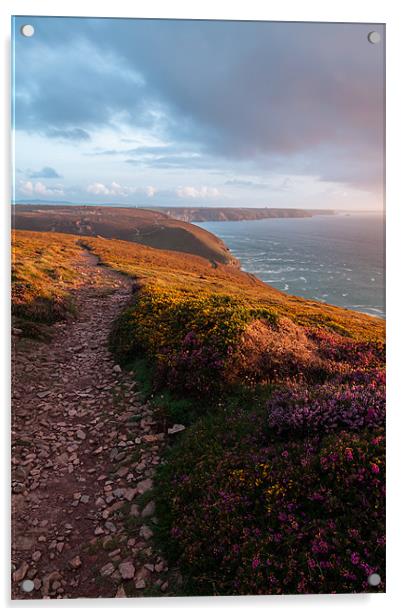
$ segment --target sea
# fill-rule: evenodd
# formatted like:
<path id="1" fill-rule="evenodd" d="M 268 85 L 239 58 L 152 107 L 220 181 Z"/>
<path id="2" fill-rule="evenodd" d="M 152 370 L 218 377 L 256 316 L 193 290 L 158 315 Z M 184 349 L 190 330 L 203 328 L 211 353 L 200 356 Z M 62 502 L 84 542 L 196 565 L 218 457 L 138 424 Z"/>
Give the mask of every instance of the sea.
<path id="1" fill-rule="evenodd" d="M 381 213 L 338 213 L 333 215 L 319 215 L 308 218 L 265 219 L 256 221 L 227 221 L 195 223 L 221 238 L 239 261 L 243 270 L 253 274 L 266 283 L 284 292 L 366 313 L 385 319 L 385 216 Z"/>

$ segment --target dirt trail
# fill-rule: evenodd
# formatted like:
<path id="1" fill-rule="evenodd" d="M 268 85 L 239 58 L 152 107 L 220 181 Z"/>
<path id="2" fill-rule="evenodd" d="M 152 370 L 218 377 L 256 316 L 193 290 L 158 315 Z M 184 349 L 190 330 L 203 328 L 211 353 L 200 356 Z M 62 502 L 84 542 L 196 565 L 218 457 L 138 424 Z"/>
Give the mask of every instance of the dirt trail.
<path id="1" fill-rule="evenodd" d="M 77 317 L 69 322 L 55 325 L 55 336 L 50 342 L 44 343 L 13 336 L 12 494 L 12 527 L 13 598 L 107 597 L 170 594 L 176 580 L 153 546 L 154 503 L 152 499 L 153 478 L 166 434 L 160 433 L 151 408 L 139 401 L 133 374 L 122 371 L 108 351 L 108 337 L 112 323 L 131 296 L 131 280 L 97 264 L 97 258 L 84 252 L 78 266 L 83 284 L 74 294 L 78 308 Z M 35 589 L 25 593 L 21 587 L 22 580 L 32 580 Z"/>

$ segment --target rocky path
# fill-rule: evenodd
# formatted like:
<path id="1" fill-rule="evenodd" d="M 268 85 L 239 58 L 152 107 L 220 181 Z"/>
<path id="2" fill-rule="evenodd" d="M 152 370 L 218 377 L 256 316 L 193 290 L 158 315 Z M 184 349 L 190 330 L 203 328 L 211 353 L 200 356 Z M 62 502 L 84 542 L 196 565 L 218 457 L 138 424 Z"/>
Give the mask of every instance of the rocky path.
<path id="1" fill-rule="evenodd" d="M 168 571 L 166 564 L 153 546 L 153 525 L 156 521 L 152 496 L 153 479 L 166 435 L 159 429 L 151 408 L 140 402 L 133 374 L 121 370 L 108 351 L 108 336 L 112 322 L 130 298 L 131 284 L 129 279 L 98 265 L 96 258 L 84 252 L 78 266 L 83 285 L 74 292 L 78 311 L 75 320 L 53 326 L 56 334 L 47 344 L 13 336 L 12 496 L 12 598 L 118 597 L 170 594 L 179 577 Z"/>

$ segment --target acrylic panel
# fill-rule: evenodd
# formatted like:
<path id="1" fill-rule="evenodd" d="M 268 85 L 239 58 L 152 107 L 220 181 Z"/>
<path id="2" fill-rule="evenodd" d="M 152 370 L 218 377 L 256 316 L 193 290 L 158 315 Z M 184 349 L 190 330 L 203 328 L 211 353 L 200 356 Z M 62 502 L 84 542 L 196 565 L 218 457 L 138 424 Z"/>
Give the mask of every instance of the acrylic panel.
<path id="1" fill-rule="evenodd" d="M 352 23 L 256 22 L 18 16 L 13 18 L 12 415 L 12 598 L 17 599 L 364 593 L 385 592 L 385 512 L 384 91 L 385 24 Z"/>

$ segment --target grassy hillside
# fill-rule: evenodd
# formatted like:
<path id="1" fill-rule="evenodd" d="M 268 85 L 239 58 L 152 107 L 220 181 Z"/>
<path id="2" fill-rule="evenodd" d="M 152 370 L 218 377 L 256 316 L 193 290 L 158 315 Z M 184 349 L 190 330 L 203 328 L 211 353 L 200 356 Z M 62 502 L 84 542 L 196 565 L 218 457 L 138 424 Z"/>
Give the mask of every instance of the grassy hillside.
<path id="1" fill-rule="evenodd" d="M 159 524 L 154 530 L 173 566 L 180 564 L 188 594 L 248 594 L 382 592 L 385 587 L 385 474 L 384 425 L 385 421 L 384 322 L 361 314 L 288 296 L 229 266 L 212 267 L 203 260 L 156 251 L 97 239 L 88 241 L 91 248 L 106 264 L 137 277 L 135 300 L 117 321 L 111 344 L 118 356 L 135 366 L 137 379 L 147 388 L 159 410 L 188 427 L 166 454 L 167 463 L 158 470 L 156 495 Z M 379 573 L 383 582 L 376 588 L 367 584 L 369 574 Z"/>
<path id="2" fill-rule="evenodd" d="M 50 297 L 57 298 L 63 290 L 62 279 L 48 274 L 49 263 L 71 269 L 79 242 L 100 258 L 101 263 L 133 277 L 133 300 L 116 321 L 110 343 L 119 360 L 134 369 L 135 379 L 157 407 L 162 422 L 182 422 L 186 428 L 166 451 L 166 463 L 160 467 L 156 478 L 157 524 L 151 527 L 173 566 L 179 565 L 184 577 L 184 590 L 190 594 L 247 594 L 383 592 L 385 587 L 384 463 L 385 386 L 384 321 L 355 312 L 286 295 L 230 265 L 213 264 L 206 259 L 177 252 L 158 250 L 126 241 L 68 235 L 15 232 L 18 258 L 15 262 L 14 284 L 25 300 L 14 294 L 18 310 L 27 310 L 48 284 Z M 370 587 L 367 580 L 370 573 L 379 573 L 383 582 L 377 587 Z"/>
<path id="3" fill-rule="evenodd" d="M 358 340 L 383 340 L 385 326 L 384 321 L 364 314 L 283 293 L 263 283 L 254 276 L 229 265 L 218 264 L 212 265 L 202 258 L 165 251 L 156 251 L 149 248 L 133 245 L 127 242 L 111 242 L 98 238 L 87 238 L 86 243 L 101 259 L 104 263 L 122 272 L 139 278 L 145 293 L 148 285 L 157 285 L 159 289 L 177 295 L 177 298 L 212 294 L 229 296 L 252 309 L 264 309 L 283 317 L 287 317 L 298 325 L 314 328 L 318 326 L 332 332 L 346 335 Z"/>
<path id="4" fill-rule="evenodd" d="M 81 283 L 75 266 L 82 248 L 77 245 L 76 239 L 68 236 L 26 232 L 13 232 L 12 253 L 12 312 L 14 319 L 14 325 L 22 328 L 25 333 L 40 334 L 42 324 L 48 325 L 65 318 L 74 311 L 74 305 L 70 294 L 71 288 Z"/>
<path id="5" fill-rule="evenodd" d="M 223 242 L 207 231 L 182 221 L 175 220 L 160 212 L 134 208 L 97 207 L 89 206 L 14 206 L 13 225 L 15 229 L 66 233 L 88 236 L 101 236 L 107 238 L 125 240 L 157 248 L 172 250 L 198 255 L 210 260 L 222 263 L 236 262 Z"/>

